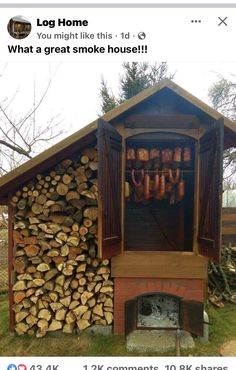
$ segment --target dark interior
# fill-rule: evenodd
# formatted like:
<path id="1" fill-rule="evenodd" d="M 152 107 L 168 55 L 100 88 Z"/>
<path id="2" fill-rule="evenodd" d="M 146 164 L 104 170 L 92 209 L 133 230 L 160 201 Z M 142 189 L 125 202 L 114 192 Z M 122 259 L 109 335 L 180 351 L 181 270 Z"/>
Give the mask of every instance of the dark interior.
<path id="1" fill-rule="evenodd" d="M 135 162 L 126 162 L 126 171 L 125 175 L 126 181 L 130 183 L 131 193 L 130 198 L 125 200 L 125 250 L 136 251 L 192 251 L 193 247 L 193 215 L 194 193 L 194 175 L 195 141 L 192 139 L 183 135 L 160 133 L 145 133 L 145 134 L 133 136 L 126 140 L 126 148 L 134 148 L 132 149 L 144 148 L 148 149 L 157 148 L 161 150 L 165 148 L 175 149 L 177 146 L 183 148 L 187 146 L 191 148 L 191 161 L 186 169 L 183 162 L 178 165 L 180 172 L 185 184 L 185 194 L 182 199 L 178 199 L 178 185 L 174 186 L 175 201 L 171 203 L 170 200 L 171 194 L 166 193 L 165 198 L 161 200 L 152 199 L 148 201 L 137 202 L 133 196 L 134 190 L 131 174 L 132 167 L 135 167 Z M 141 169 L 145 167 L 145 173 L 149 174 L 151 181 L 153 180 L 157 172 L 154 165 L 151 165 L 146 162 L 142 162 L 135 170 L 135 176 L 138 181 L 140 178 Z M 173 163 L 169 163 L 167 167 L 177 170 Z M 158 171 L 161 175 L 164 166 L 161 164 Z M 168 171 L 165 169 L 166 177 L 166 183 L 168 183 Z"/>

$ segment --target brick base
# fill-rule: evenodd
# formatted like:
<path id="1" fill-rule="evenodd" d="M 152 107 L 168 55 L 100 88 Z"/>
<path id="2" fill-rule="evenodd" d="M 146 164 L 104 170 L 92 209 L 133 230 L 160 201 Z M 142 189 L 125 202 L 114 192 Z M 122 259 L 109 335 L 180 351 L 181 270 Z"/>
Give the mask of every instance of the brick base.
<path id="1" fill-rule="evenodd" d="M 127 300 L 132 299 L 140 295 L 151 293 L 165 293 L 175 295 L 186 300 L 193 300 L 203 302 L 204 300 L 204 295 L 206 291 L 205 286 L 205 280 L 195 279 L 170 279 L 148 278 L 115 278 L 114 281 L 114 333 L 117 334 L 124 334 L 125 330 L 125 318 L 124 305 Z"/>

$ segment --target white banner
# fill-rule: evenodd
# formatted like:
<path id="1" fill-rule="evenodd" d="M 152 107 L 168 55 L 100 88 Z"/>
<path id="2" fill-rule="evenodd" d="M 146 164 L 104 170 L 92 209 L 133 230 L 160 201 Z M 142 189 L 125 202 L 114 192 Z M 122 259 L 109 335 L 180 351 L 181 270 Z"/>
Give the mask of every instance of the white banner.
<path id="1" fill-rule="evenodd" d="M 209 357 L 205 358 L 189 357 L 170 358 L 158 357 L 95 357 L 97 358 L 89 357 L 43 357 L 19 358 L 17 357 L 9 358 L 1 358 L 1 370 L 74 370 L 72 369 L 81 370 L 235 370 L 235 362 L 233 358 L 227 358 L 223 357 L 219 358 Z"/>

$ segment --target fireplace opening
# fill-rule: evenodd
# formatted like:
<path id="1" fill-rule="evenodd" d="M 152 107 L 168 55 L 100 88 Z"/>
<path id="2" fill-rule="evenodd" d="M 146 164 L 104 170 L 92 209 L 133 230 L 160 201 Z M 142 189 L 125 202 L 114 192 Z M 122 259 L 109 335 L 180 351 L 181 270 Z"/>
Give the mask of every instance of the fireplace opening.
<path id="1" fill-rule="evenodd" d="M 132 332 L 138 330 L 161 330 L 159 331 L 168 330 L 176 330 L 178 329 L 186 331 L 197 336 L 203 336 L 203 321 L 204 303 L 200 301 L 184 299 L 184 297 L 170 294 L 172 293 L 162 292 L 146 292 L 143 294 L 124 301 L 124 326 L 126 337 Z"/>
<path id="2" fill-rule="evenodd" d="M 180 300 L 178 297 L 167 294 L 151 294 L 138 297 L 136 302 L 137 306 L 136 310 L 137 316 L 137 329 L 151 328 L 160 329 L 166 328 L 167 329 L 175 329 L 180 327 Z"/>

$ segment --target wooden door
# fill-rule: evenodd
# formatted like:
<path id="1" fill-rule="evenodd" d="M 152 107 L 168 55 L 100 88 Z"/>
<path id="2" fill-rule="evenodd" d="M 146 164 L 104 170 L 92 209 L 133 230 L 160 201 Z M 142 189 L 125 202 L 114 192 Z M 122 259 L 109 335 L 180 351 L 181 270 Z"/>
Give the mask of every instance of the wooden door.
<path id="1" fill-rule="evenodd" d="M 180 325 L 181 329 L 185 330 L 189 332 L 198 336 L 203 336 L 203 332 L 204 316 L 203 318 L 204 310 L 204 304 L 201 302 L 184 300 L 183 302 L 182 300 L 181 310 Z"/>
<path id="2" fill-rule="evenodd" d="M 200 168 L 199 191 L 199 227 L 198 231 L 199 253 L 219 263 L 220 257 L 221 235 L 221 219 L 222 197 L 222 180 L 223 158 L 223 141 L 224 127 L 223 120 L 219 120 L 200 138 Z"/>
<path id="3" fill-rule="evenodd" d="M 98 208 L 99 212 L 98 231 L 98 253 L 100 258 L 110 258 L 120 253 L 121 253 L 121 208 L 122 170 L 122 138 L 116 130 L 108 123 L 99 118 L 98 123 L 98 185 L 99 189 Z"/>
<path id="4" fill-rule="evenodd" d="M 132 299 L 125 302 L 125 335 L 127 336 L 133 331 L 137 328 L 137 301 L 136 299 Z"/>

